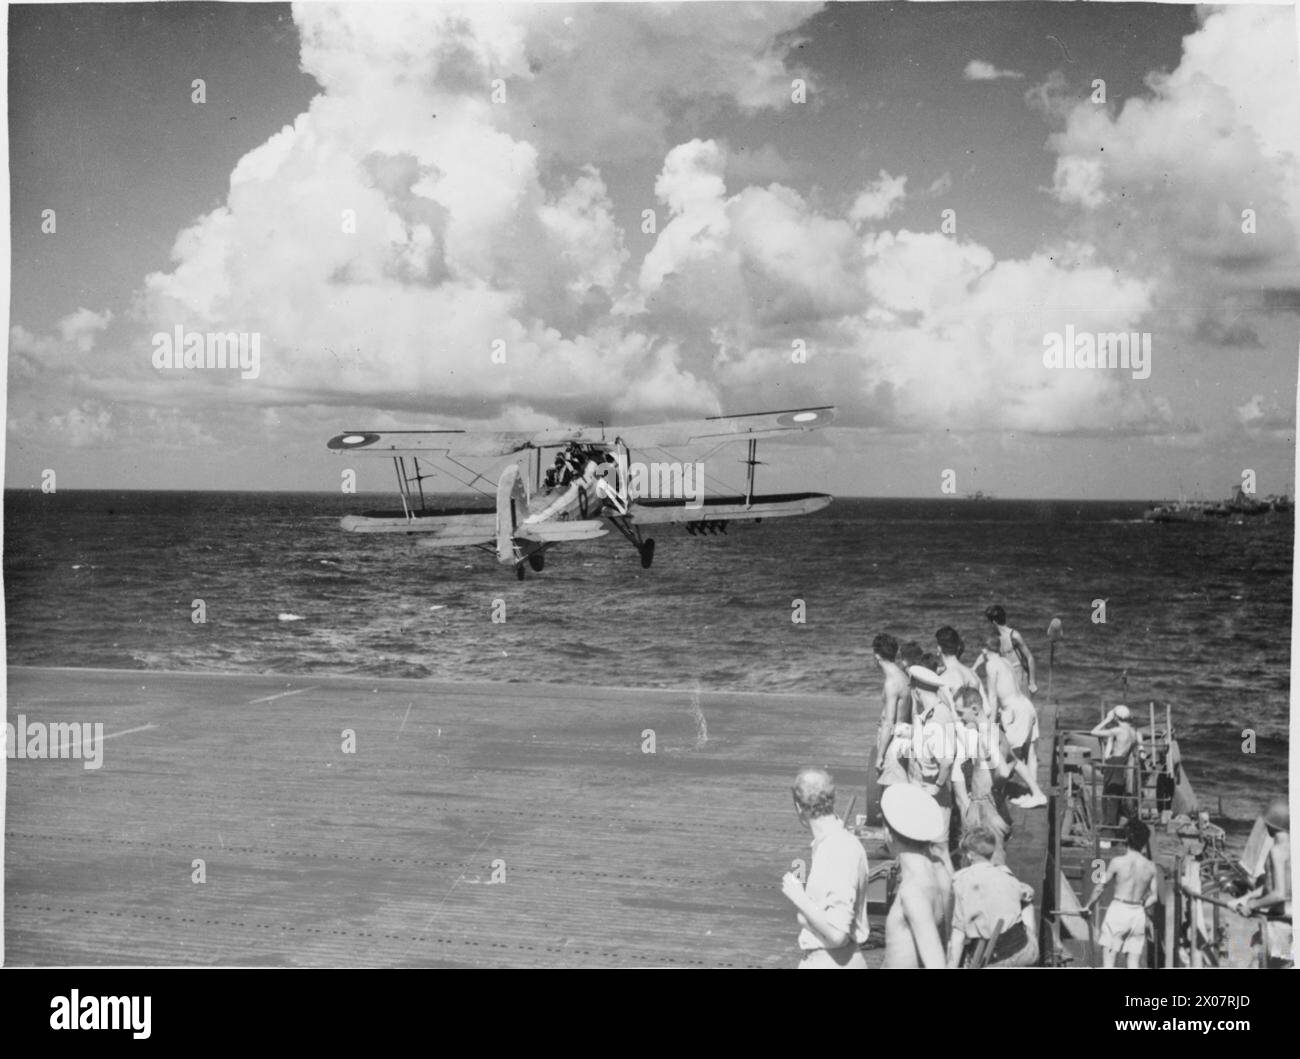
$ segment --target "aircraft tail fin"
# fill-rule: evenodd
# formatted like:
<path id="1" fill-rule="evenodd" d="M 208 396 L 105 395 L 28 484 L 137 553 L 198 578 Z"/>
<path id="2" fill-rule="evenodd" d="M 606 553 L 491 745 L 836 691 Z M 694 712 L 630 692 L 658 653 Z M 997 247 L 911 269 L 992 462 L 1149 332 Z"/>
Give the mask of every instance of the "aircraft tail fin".
<path id="1" fill-rule="evenodd" d="M 513 540 L 518 526 L 528 515 L 526 491 L 519 467 L 512 463 L 504 469 L 498 482 L 496 523 L 497 553 L 498 560 L 503 563 L 514 562 L 515 556 Z"/>

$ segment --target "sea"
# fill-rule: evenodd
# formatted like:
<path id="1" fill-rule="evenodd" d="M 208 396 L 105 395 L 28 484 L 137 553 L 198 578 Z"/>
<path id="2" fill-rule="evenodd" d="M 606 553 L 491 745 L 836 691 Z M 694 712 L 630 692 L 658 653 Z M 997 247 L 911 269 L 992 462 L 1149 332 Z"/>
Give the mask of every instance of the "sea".
<path id="1" fill-rule="evenodd" d="M 863 700 L 863 737 L 874 730 L 880 686 L 870 644 L 878 631 L 930 647 L 940 625 L 957 627 L 974 655 L 988 627 L 983 610 L 999 602 L 1036 655 L 1039 694 L 1059 703 L 1061 725 L 1091 727 L 1107 707 L 1125 701 L 1143 718 L 1169 704 L 1185 764 L 1203 804 L 1234 833 L 1248 826 L 1268 799 L 1286 792 L 1294 522 L 1288 514 L 1243 523 L 1159 524 L 1142 521 L 1143 503 L 948 499 L 839 499 L 815 516 L 730 525 L 725 535 L 691 536 L 682 527 L 656 526 L 657 553 L 649 571 L 618 534 L 551 550 L 544 571 L 517 582 L 512 570 L 479 550 L 432 551 L 405 535 L 349 534 L 338 528 L 341 515 L 392 506 L 392 497 L 313 493 L 8 490 L 4 494 L 3 563 L 8 663 L 15 665 L 309 674 L 849 695 Z M 1056 617 L 1065 635 L 1052 648 L 1046 630 Z M 473 497 L 445 497 L 447 504 L 471 505 Z"/>

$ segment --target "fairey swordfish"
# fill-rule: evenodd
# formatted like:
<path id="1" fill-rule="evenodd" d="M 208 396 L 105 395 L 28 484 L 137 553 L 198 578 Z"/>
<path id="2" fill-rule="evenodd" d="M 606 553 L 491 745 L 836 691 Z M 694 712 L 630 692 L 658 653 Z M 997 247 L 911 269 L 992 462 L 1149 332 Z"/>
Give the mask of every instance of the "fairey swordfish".
<path id="1" fill-rule="evenodd" d="M 402 510 L 345 516 L 340 526 L 349 532 L 421 534 L 419 545 L 435 548 L 476 547 L 494 553 L 500 562 L 512 564 L 519 579 L 524 579 L 526 566 L 541 572 L 547 550 L 560 543 L 603 537 L 613 526 L 636 548 L 643 568 L 652 566 L 655 542 L 641 533 L 644 526 L 679 522 L 693 535 L 725 533 L 729 522 L 806 515 L 828 506 L 831 495 L 810 492 L 757 495 L 754 490 L 757 440 L 785 437 L 826 426 L 834 417 L 834 407 L 826 406 L 712 417 L 707 419 L 617 429 L 600 426 L 525 432 L 485 432 L 456 430 L 346 431 L 328 440 L 328 448 L 342 455 L 391 457 L 396 471 Z M 424 480 L 433 476 L 420 466 L 443 460 L 474 474 L 458 458 L 512 458 L 497 480 L 495 509 L 430 509 L 425 502 Z M 632 449 L 664 451 L 671 447 L 714 446 L 710 451 L 741 440 L 748 443 L 747 476 L 744 495 L 704 495 L 704 461 L 633 463 Z M 556 450 L 554 463 L 544 471 L 544 452 Z M 475 488 L 478 475 L 462 484 Z M 515 461 L 525 454 L 527 469 Z"/>

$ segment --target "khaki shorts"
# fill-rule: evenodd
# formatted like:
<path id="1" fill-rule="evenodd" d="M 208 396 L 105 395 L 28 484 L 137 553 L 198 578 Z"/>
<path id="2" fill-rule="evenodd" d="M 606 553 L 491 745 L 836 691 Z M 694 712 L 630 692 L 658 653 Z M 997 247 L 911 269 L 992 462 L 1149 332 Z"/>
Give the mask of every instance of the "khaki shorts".
<path id="1" fill-rule="evenodd" d="M 1109 905 L 1100 932 L 1099 941 L 1103 948 L 1118 953 L 1141 955 L 1145 948 L 1147 916 L 1145 907 L 1116 900 Z"/>

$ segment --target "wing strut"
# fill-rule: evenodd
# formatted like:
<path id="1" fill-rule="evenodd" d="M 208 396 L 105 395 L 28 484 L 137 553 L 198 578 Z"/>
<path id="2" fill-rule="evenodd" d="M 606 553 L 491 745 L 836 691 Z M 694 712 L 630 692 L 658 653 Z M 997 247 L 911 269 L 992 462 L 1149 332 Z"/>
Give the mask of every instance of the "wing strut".
<path id="1" fill-rule="evenodd" d="M 411 489 L 411 484 L 415 483 L 418 493 L 420 514 L 426 513 L 426 505 L 422 482 L 425 477 L 435 477 L 431 474 L 422 474 L 419 466 L 418 457 L 412 457 L 414 472 L 409 474 L 405 465 L 405 457 L 392 457 L 398 481 L 399 493 L 407 521 L 413 521 L 416 516 L 413 511 L 415 497 Z"/>
<path id="2" fill-rule="evenodd" d="M 754 490 L 755 467 L 764 463 L 756 459 L 756 450 L 757 440 L 751 438 L 748 442 L 748 459 L 744 461 L 747 465 L 747 475 L 745 501 L 746 508 L 751 507 Z"/>
<path id="3" fill-rule="evenodd" d="M 411 513 L 408 501 L 409 491 L 409 483 L 405 475 L 404 461 L 403 457 L 394 457 L 393 462 L 398 481 L 398 486 L 404 514 L 409 522 L 413 517 Z"/>

